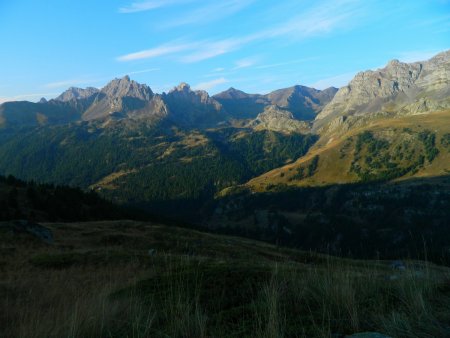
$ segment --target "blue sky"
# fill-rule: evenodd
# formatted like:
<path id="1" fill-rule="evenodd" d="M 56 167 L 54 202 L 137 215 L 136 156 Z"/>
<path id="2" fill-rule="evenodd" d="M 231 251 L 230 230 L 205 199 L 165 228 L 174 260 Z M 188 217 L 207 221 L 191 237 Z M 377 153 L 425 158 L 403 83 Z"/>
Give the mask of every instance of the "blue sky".
<path id="1" fill-rule="evenodd" d="M 213 94 L 232 86 L 250 93 L 265 93 L 272 90 L 299 84 L 322 88 L 345 85 L 357 71 L 382 67 L 391 59 L 396 58 L 407 62 L 424 60 L 439 52 L 450 48 L 450 0 L 336 0 L 332 1 L 322 0 L 228 0 L 212 1 L 190 0 L 103 0 L 91 1 L 45 0 L 0 0 L 0 102 L 25 99 L 35 101 L 42 97 L 52 98 L 71 86 L 84 87 L 89 86 L 102 87 L 111 79 L 128 74 L 137 81 L 150 85 L 155 92 L 167 91 L 180 82 L 187 82 L 195 89 L 204 89 Z"/>

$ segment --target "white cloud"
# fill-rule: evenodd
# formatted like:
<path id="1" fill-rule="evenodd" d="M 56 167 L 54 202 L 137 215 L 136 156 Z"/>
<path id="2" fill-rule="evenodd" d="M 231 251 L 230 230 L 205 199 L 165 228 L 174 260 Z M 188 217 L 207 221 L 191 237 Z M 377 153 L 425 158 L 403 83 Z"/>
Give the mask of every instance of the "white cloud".
<path id="1" fill-rule="evenodd" d="M 194 0 L 152 0 L 150 1 L 136 1 L 126 6 L 119 8 L 118 12 L 125 14 L 134 13 L 153 10 L 158 8 L 165 7 L 171 5 L 181 4 L 191 2 Z"/>
<path id="2" fill-rule="evenodd" d="M 154 48 L 124 55 L 117 58 L 118 61 L 131 61 L 135 60 L 152 58 L 180 52 L 188 49 L 192 49 L 195 44 L 175 43 L 168 44 L 164 44 Z"/>
<path id="3" fill-rule="evenodd" d="M 303 58 L 295 60 L 284 62 L 277 63 L 264 65 L 257 66 L 254 68 L 259 69 L 266 69 L 279 67 L 301 63 L 308 62 L 306 61 L 311 61 L 319 59 L 319 57 L 309 57 L 307 58 Z"/>
<path id="4" fill-rule="evenodd" d="M 221 0 L 223 1 L 214 2 L 205 6 L 197 8 L 189 12 L 185 13 L 181 16 L 173 20 L 168 22 L 163 25 L 165 28 L 169 28 L 176 27 L 189 24 L 195 24 L 216 21 L 222 18 L 233 14 L 247 7 L 256 0 Z"/>
<path id="5" fill-rule="evenodd" d="M 250 43 L 257 41 L 266 41 L 271 38 L 273 39 L 283 36 L 291 36 L 296 39 L 300 39 L 332 32 L 339 28 L 351 26 L 362 15 L 363 11 L 361 6 L 362 2 L 355 0 L 340 0 L 338 1 L 329 1 L 323 2 L 318 6 L 311 8 L 307 11 L 295 16 L 286 22 L 261 31 L 239 37 L 235 37 L 214 41 L 207 40 L 180 44 L 165 44 L 146 50 L 121 56 L 117 59 L 120 61 L 128 61 L 156 57 L 188 51 L 192 51 L 187 54 L 178 57 L 178 60 L 185 63 L 190 63 L 197 62 L 235 51 Z"/>
<path id="6" fill-rule="evenodd" d="M 357 18 L 363 13 L 362 3 L 357 0 L 341 0 L 339 1 L 327 1 L 304 12 L 293 17 L 285 23 L 265 31 L 264 36 L 276 37 L 286 35 L 290 35 L 298 39 L 328 33 L 333 31 L 337 28 L 352 25 Z"/>
<path id="7" fill-rule="evenodd" d="M 237 70 L 238 69 L 247 68 L 252 66 L 255 65 L 256 61 L 256 59 L 254 58 L 243 58 L 245 59 L 241 59 L 235 62 L 235 66 L 233 69 Z"/>
<path id="8" fill-rule="evenodd" d="M 348 84 L 353 77 L 355 76 L 356 72 L 349 72 L 347 73 L 346 73 L 330 77 L 319 80 L 311 84 L 308 84 L 308 86 L 314 88 L 322 90 L 331 87 L 335 87 L 339 88 L 344 86 Z"/>
<path id="9" fill-rule="evenodd" d="M 148 69 L 141 70 L 129 72 L 125 75 L 132 75 L 146 73 L 158 71 L 161 69 L 159 68 L 152 68 Z"/>
<path id="10" fill-rule="evenodd" d="M 207 91 L 219 85 L 224 83 L 228 83 L 229 81 L 222 77 L 207 82 L 203 82 L 196 85 L 194 87 L 195 90 L 203 90 Z"/>
<path id="11" fill-rule="evenodd" d="M 197 44 L 195 50 L 189 54 L 181 57 L 180 60 L 185 63 L 192 63 L 201 61 L 221 55 L 225 54 L 238 49 L 247 43 L 248 38 L 231 38 L 212 42 L 207 41 Z"/>

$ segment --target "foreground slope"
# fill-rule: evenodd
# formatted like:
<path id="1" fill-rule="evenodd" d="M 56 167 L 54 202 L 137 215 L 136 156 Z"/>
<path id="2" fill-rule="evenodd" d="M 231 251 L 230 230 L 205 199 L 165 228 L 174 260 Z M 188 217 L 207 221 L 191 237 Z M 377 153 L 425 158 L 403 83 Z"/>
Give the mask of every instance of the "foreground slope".
<path id="1" fill-rule="evenodd" d="M 321 337 L 340 336 L 367 331 L 376 331 L 392 337 L 443 337 L 448 335 L 450 296 L 448 286 L 449 270 L 426 262 L 414 261 L 362 261 L 338 259 L 328 256 L 280 248 L 259 242 L 234 237 L 214 235 L 154 223 L 115 221 L 83 223 L 54 223 L 45 225 L 54 234 L 54 245 L 49 245 L 22 234 L 14 234 L 0 230 L 0 335 L 10 337 L 125 337 L 165 337 L 169 336 L 210 337 L 256 336 L 261 337 Z"/>

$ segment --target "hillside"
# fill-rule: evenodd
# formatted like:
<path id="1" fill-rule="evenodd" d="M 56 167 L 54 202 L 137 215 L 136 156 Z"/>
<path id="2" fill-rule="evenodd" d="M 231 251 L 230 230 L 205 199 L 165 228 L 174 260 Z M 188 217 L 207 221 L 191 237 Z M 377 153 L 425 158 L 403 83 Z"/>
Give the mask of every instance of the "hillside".
<path id="1" fill-rule="evenodd" d="M 433 246 L 433 260 L 448 260 L 448 244 L 440 238 L 448 236 L 446 225 L 449 221 L 450 111 L 448 107 L 448 64 L 450 53 L 446 51 L 426 61 L 408 64 L 395 61 L 376 71 L 361 72 L 335 95 L 334 88 L 320 91 L 297 85 L 264 95 L 246 93 L 233 88 L 212 97 L 183 83 L 166 93 L 156 94 L 147 86 L 125 77 L 113 80 L 101 89 L 70 89 L 56 99 L 35 104 L 41 107 L 68 105 L 74 108 L 79 117 L 71 122 L 46 122 L 38 126 L 6 124 L 0 130 L 0 174 L 17 176 L 23 179 L 75 186 L 94 191 L 117 204 L 131 206 L 217 231 L 238 234 L 297 247 L 350 256 L 368 257 L 417 254 L 420 243 Z M 23 102 L 3 106 L 3 118 L 8 109 L 19 109 Z M 302 114 L 307 112 L 309 120 L 300 120 Z"/>
<path id="2" fill-rule="evenodd" d="M 450 136 L 450 109 L 431 113 L 404 117 L 384 118 L 375 119 L 366 124 L 352 128 L 340 134 L 323 135 L 304 157 L 299 158 L 296 162 L 273 170 L 249 181 L 245 186 L 257 191 L 264 191 L 268 185 L 284 184 L 295 186 L 317 186 L 344 183 L 374 181 L 383 181 L 400 178 L 405 179 L 416 177 L 428 177 L 446 175 L 450 172 L 450 150 L 448 140 Z"/>
<path id="3" fill-rule="evenodd" d="M 25 219 L 32 221 L 79 221 L 112 219 L 131 218 L 135 218 L 143 215 L 126 209 L 113 204 L 103 199 L 93 192 L 84 192 L 78 188 L 73 188 L 65 186 L 56 186 L 52 184 L 38 184 L 34 182 L 25 182 L 17 179 L 12 176 L 4 177 L 0 175 L 0 222 L 12 220 Z"/>
<path id="4" fill-rule="evenodd" d="M 26 234 L 16 234 L 0 229 L 0 335 L 7 337 L 180 337 L 282 336 L 293 337 L 360 337 L 354 333 L 379 332 L 378 337 L 447 337 L 450 322 L 448 281 L 450 270 L 424 261 L 358 261 L 281 248 L 259 242 L 234 237 L 214 235 L 151 223 L 123 221 L 81 223 L 53 223 L 43 224 L 54 236 L 54 244 L 46 244 Z"/>
<path id="5" fill-rule="evenodd" d="M 115 126 L 104 128 L 98 125 L 87 123 L 47 127 L 35 130 L 23 131 L 14 135 L 0 145 L 0 173 L 13 174 L 24 179 L 76 186 L 86 189 L 91 187 L 101 194 L 120 203 L 131 203 L 162 212 L 163 203 L 169 211 L 178 203 L 186 204 L 185 213 L 198 209 L 198 204 L 212 198 L 215 193 L 228 186 L 242 183 L 255 176 L 293 160 L 304 154 L 316 140 L 315 136 L 295 133 L 289 134 L 265 130 L 255 131 L 249 128 L 223 128 L 201 131 L 180 129 L 170 125 L 147 126 L 139 124 L 130 129 L 128 122 L 117 121 Z"/>

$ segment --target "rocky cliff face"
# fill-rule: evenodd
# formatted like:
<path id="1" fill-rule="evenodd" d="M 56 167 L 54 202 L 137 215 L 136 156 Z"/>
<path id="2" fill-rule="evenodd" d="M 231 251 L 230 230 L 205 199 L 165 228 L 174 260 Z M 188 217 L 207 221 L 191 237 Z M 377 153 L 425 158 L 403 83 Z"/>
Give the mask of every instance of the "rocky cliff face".
<path id="1" fill-rule="evenodd" d="M 161 115 L 161 109 L 155 112 L 151 109 L 156 106 L 152 101 L 155 96 L 149 87 L 131 80 L 128 76 L 118 79 L 114 79 L 98 92 L 93 102 L 90 106 L 83 114 L 83 120 L 105 119 L 109 117 L 113 118 L 136 117 L 144 118 L 145 117 L 152 118 L 157 115 Z"/>
<path id="2" fill-rule="evenodd" d="M 109 97 L 118 99 L 126 97 L 130 97 L 145 101 L 150 100 L 153 96 L 152 90 L 148 86 L 144 84 L 140 84 L 135 81 L 131 80 L 129 76 L 124 77 L 119 79 L 115 79 L 108 83 L 101 91 Z"/>
<path id="3" fill-rule="evenodd" d="M 342 116 L 362 115 L 367 113 L 412 114 L 425 113 L 429 111 L 450 107 L 450 51 L 446 51 L 427 61 L 411 63 L 403 63 L 397 60 L 390 61 L 386 67 L 373 71 L 359 72 L 348 85 L 339 89 L 331 102 L 316 116 L 315 127 L 322 127 L 337 117 Z"/>
<path id="4" fill-rule="evenodd" d="M 208 95 L 206 91 L 199 90 L 194 92 L 187 83 L 182 83 L 166 94 L 162 94 L 162 99 L 167 105 L 170 113 L 169 117 L 174 121 L 186 126 L 194 126 L 201 127 L 213 125 L 226 120 L 226 116 L 222 106 L 218 101 Z"/>
<path id="5" fill-rule="evenodd" d="M 295 132 L 304 133 L 308 133 L 310 130 L 309 123 L 295 119 L 293 115 L 290 111 L 282 109 L 280 107 L 273 105 L 266 107 L 263 113 L 260 113 L 254 121 L 250 125 L 256 129 L 265 129 L 275 131 L 288 133 Z"/>

